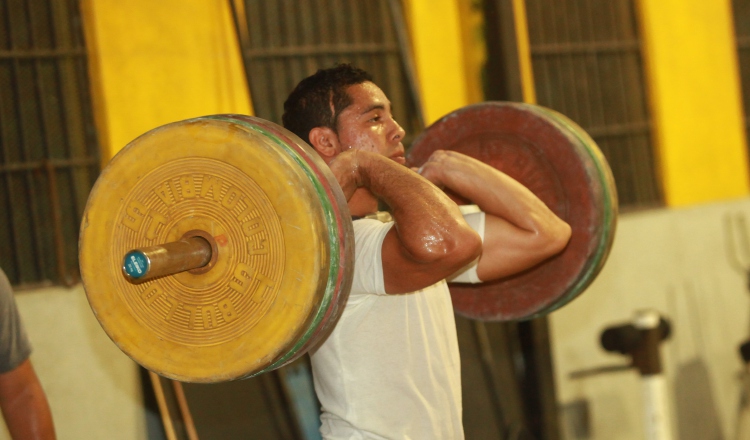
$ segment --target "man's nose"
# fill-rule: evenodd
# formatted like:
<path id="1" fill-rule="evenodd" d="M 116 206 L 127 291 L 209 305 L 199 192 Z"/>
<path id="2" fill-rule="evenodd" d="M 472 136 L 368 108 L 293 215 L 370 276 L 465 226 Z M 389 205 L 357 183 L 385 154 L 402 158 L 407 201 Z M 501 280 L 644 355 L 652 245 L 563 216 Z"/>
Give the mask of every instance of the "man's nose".
<path id="1" fill-rule="evenodd" d="M 392 138 L 395 142 L 396 140 L 401 141 L 405 136 L 405 131 L 398 123 L 394 118 L 393 120 L 394 128 L 392 132 Z"/>

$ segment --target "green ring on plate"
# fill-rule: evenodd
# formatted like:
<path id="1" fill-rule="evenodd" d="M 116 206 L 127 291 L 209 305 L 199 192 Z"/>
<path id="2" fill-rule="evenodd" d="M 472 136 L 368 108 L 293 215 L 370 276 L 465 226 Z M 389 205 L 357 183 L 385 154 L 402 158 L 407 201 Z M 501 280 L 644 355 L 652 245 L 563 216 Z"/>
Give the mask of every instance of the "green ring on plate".
<path id="1" fill-rule="evenodd" d="M 593 281 L 606 261 L 615 235 L 618 207 L 617 196 L 612 173 L 595 141 L 577 124 L 567 117 L 553 110 L 539 105 L 523 104 L 525 107 L 543 114 L 554 123 L 561 126 L 563 130 L 571 134 L 578 139 L 579 144 L 589 157 L 596 170 L 600 182 L 607 184 L 602 186 L 603 190 L 603 221 L 604 227 L 601 235 L 602 239 L 598 243 L 592 259 L 588 262 L 582 275 L 561 300 L 556 301 L 548 307 L 541 310 L 526 319 L 532 319 L 549 313 L 565 305 L 585 290 Z"/>
<path id="2" fill-rule="evenodd" d="M 270 132 L 248 122 L 225 116 L 217 115 L 206 118 L 234 123 L 259 133 L 281 147 L 283 151 L 299 165 L 313 185 L 323 208 L 331 251 L 330 253 L 328 277 L 323 298 L 319 307 L 311 323 L 293 347 L 288 350 L 284 355 L 269 366 L 257 372 L 241 377 L 249 378 L 277 368 L 297 353 L 310 339 L 322 321 L 330 305 L 336 285 L 337 275 L 339 271 L 341 255 L 340 256 L 339 232 L 333 207 L 321 183 L 309 165 L 296 151 Z"/>

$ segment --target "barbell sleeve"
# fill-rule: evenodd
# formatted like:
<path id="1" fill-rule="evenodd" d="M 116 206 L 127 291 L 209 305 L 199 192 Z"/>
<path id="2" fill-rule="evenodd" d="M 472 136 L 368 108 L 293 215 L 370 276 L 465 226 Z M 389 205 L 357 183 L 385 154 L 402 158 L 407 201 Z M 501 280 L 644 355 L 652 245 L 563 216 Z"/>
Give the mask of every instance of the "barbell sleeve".
<path id="1" fill-rule="evenodd" d="M 212 245 L 206 240 L 200 237 L 195 236 L 155 246 L 133 249 L 125 254 L 122 270 L 125 276 L 130 282 L 141 282 L 161 276 L 171 275 L 205 266 L 212 259 Z"/>

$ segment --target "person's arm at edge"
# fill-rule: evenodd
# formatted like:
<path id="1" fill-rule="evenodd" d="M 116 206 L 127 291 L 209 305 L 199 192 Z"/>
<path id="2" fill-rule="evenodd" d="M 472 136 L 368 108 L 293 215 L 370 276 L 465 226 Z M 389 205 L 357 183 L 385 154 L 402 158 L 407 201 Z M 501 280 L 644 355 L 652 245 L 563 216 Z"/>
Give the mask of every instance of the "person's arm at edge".
<path id="1" fill-rule="evenodd" d="M 394 226 L 387 234 L 382 247 L 382 259 L 386 292 L 390 294 L 406 293 L 421 289 L 443 279 L 476 258 L 481 251 L 481 240 L 478 235 L 464 220 L 457 206 L 438 188 L 411 170 L 385 157 L 373 153 L 354 150 L 341 154 L 330 165 L 349 199 L 357 188 L 364 187 L 388 204 L 395 222 Z"/>
<path id="2" fill-rule="evenodd" d="M 51 412 L 46 396 L 30 361 L 26 359 L 13 370 L 0 374 L 0 408 L 11 436 L 13 439 L 48 440 L 56 438 Z"/>
<path id="3" fill-rule="evenodd" d="M 468 156 L 456 152 L 437 150 L 420 169 L 422 175 L 437 185 L 448 189 L 478 205 L 486 214 L 483 252 L 477 267 L 477 275 L 480 280 L 487 281 L 511 275 L 531 267 L 562 251 L 570 240 L 571 227 L 558 217 L 528 189 L 507 175 L 492 167 Z"/>

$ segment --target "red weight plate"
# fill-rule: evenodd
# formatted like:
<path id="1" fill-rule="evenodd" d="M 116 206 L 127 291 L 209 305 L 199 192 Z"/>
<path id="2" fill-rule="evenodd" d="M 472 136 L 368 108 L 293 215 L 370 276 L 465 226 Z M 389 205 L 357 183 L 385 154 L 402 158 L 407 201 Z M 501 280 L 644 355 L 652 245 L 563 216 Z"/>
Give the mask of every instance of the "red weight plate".
<path id="1" fill-rule="evenodd" d="M 459 314 L 476 319 L 502 321 L 530 319 L 557 309 L 582 293 L 600 271 L 607 257 L 614 237 L 618 207 L 616 190 L 609 166 L 593 140 L 583 130 L 567 117 L 541 106 L 503 102 L 487 102 L 462 108 L 435 122 L 416 139 L 408 153 L 408 166 L 421 166 L 436 149 L 453 150 L 473 157 L 502 171 L 517 180 L 537 195 L 547 206 L 572 227 L 572 238 L 563 252 L 530 269 L 510 277 L 477 285 L 454 284 L 450 286 L 454 308 Z"/>

